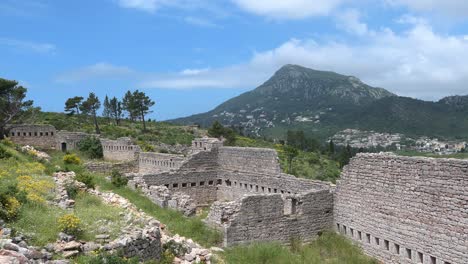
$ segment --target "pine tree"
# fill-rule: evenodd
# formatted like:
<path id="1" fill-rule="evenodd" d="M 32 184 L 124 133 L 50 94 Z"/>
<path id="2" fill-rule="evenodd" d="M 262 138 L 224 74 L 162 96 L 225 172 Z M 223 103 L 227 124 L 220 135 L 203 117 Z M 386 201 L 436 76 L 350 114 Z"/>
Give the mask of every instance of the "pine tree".
<path id="1" fill-rule="evenodd" d="M 93 117 L 95 128 L 97 134 L 100 134 L 100 130 L 97 119 L 97 112 L 101 106 L 99 99 L 92 91 L 86 101 L 83 102 L 80 108 L 83 113 L 87 115 L 91 115 Z"/>
<path id="2" fill-rule="evenodd" d="M 75 114 L 75 113 L 79 115 L 80 113 L 80 107 L 84 98 L 83 97 L 75 96 L 76 97 L 69 98 L 65 103 L 65 109 L 64 111 L 69 113 L 71 115 Z"/>
<path id="3" fill-rule="evenodd" d="M 104 108 L 102 113 L 103 117 L 107 118 L 107 119 L 110 124 L 111 114 L 111 107 L 109 99 L 107 95 L 106 94 L 105 99 L 103 105 Z"/>

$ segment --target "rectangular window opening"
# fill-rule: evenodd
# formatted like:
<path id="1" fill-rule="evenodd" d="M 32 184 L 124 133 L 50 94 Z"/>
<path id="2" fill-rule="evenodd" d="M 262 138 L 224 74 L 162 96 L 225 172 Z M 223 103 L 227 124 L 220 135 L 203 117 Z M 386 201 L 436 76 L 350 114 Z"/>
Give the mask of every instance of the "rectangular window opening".
<path id="1" fill-rule="evenodd" d="M 336 225 L 338 231 L 340 231 L 340 224 L 338 222 Z"/>
<path id="2" fill-rule="evenodd" d="M 187 187 L 187 183 L 182 183 L 182 187 Z"/>
<path id="3" fill-rule="evenodd" d="M 380 245 L 380 239 L 376 237 L 375 238 L 375 243 L 376 245 Z"/>
<path id="4" fill-rule="evenodd" d="M 194 183 L 193 181 L 191 184 L 191 187 L 195 187 L 196 185 L 195 181 Z"/>
<path id="5" fill-rule="evenodd" d="M 221 185 L 222 184 L 222 180 L 220 179 L 217 180 L 217 185 Z"/>
<path id="6" fill-rule="evenodd" d="M 351 237 L 354 237 L 354 229 L 352 228 L 350 228 L 350 233 Z"/>
<path id="7" fill-rule="evenodd" d="M 173 186 L 173 188 L 178 188 L 178 184 L 176 183 L 174 183 Z"/>
<path id="8" fill-rule="evenodd" d="M 384 240 L 384 245 L 386 250 L 389 250 L 390 249 L 389 242 L 388 240 Z"/>
<path id="9" fill-rule="evenodd" d="M 400 246 L 397 244 L 393 245 L 395 246 L 395 253 L 399 255 L 400 253 Z"/>
<path id="10" fill-rule="evenodd" d="M 369 243 L 371 242 L 371 235 L 370 234 L 366 234 L 366 242 Z"/>
<path id="11" fill-rule="evenodd" d="M 358 231 L 358 239 L 361 240 L 362 240 L 362 232 L 360 231 Z"/>
<path id="12" fill-rule="evenodd" d="M 346 236 L 347 233 L 347 227 L 345 226 L 343 226 L 343 231 Z"/>
<path id="13" fill-rule="evenodd" d="M 436 264 L 437 263 L 437 259 L 435 257 L 431 256 L 430 257 L 430 264 Z"/>
<path id="14" fill-rule="evenodd" d="M 169 184 L 165 184 L 165 187 L 169 188 Z"/>
<path id="15" fill-rule="evenodd" d="M 423 253 L 419 252 L 417 254 L 418 258 L 418 260 L 417 258 L 418 263 L 423 263 Z"/>
<path id="16" fill-rule="evenodd" d="M 211 187 L 214 183 L 213 181 L 209 181 L 208 183 Z"/>
<path id="17" fill-rule="evenodd" d="M 408 259 L 412 259 L 412 253 L 411 249 L 406 249 L 406 255 Z"/>
<path id="18" fill-rule="evenodd" d="M 200 181 L 200 186 L 204 186 L 205 182 L 203 180 L 201 183 Z M 230 186 L 230 181 L 229 184 L 228 186 Z"/>

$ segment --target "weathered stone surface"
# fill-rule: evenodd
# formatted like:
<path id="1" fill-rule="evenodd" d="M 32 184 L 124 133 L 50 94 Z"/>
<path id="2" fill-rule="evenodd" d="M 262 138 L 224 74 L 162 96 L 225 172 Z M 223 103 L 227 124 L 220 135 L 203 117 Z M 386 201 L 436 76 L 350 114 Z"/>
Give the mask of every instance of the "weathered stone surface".
<path id="1" fill-rule="evenodd" d="M 25 256 L 15 251 L 5 250 L 6 249 L 1 249 L 0 252 L 0 258 L 4 258 L 3 259 L 5 262 L 6 263 L 19 264 L 29 264 L 30 262 Z M 4 263 L 3 262 L 0 262 L 0 263 Z M 8 262 L 6 262 L 6 261 L 10 261 Z"/>
<path id="2" fill-rule="evenodd" d="M 368 254 L 386 263 L 400 263 L 461 264 L 468 263 L 468 161 L 451 159 L 440 159 L 405 157 L 386 154 L 358 154 L 344 170 L 336 188 L 334 213 L 336 229 L 358 243 Z"/>

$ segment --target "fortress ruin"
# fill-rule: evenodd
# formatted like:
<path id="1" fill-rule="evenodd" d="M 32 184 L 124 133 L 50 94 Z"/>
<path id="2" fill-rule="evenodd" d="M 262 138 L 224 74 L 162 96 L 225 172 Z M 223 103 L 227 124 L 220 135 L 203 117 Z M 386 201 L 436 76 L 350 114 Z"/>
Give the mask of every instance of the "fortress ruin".
<path id="1" fill-rule="evenodd" d="M 385 263 L 418 264 L 468 264 L 468 160 L 403 157 L 387 153 L 373 154 L 358 154 L 344 169 L 336 187 L 324 182 L 302 179 L 282 173 L 275 150 L 258 148 L 225 147 L 220 140 L 209 138 L 195 139 L 186 155 L 144 152 L 127 137 L 115 140 L 101 139 L 105 159 L 122 163 L 102 163 L 96 171 L 109 172 L 113 167 L 129 173 L 129 186 L 141 189 L 153 201 L 161 206 L 177 209 L 189 215 L 194 213 L 196 207 L 211 207 L 206 222 L 224 233 L 224 247 L 256 241 L 279 241 L 287 244 L 292 238 L 300 238 L 307 241 L 314 239 L 325 230 L 335 230 L 356 243 L 369 255 Z M 31 144 L 40 143 L 42 147 L 60 148 L 64 140 L 69 148 L 72 136 L 60 141 L 60 132 L 49 126 L 39 128 L 32 126 L 16 128 L 10 131 L 10 138 L 20 144 Z"/>

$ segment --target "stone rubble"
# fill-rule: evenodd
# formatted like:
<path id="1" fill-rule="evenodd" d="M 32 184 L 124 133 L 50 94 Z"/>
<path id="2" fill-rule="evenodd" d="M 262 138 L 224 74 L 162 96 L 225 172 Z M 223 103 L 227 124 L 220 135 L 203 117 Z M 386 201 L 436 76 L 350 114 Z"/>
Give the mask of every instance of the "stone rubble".
<path id="1" fill-rule="evenodd" d="M 127 224 L 122 230 L 121 235 L 112 241 L 107 233 L 108 229 L 104 226 L 99 230 L 101 234 L 97 234 L 94 241 L 76 241 L 74 237 L 63 233 L 59 233 L 57 242 L 47 245 L 43 248 L 28 246 L 23 236 L 10 237 L 12 231 L 4 226 L 4 222 L 0 220 L 0 263 L 23 264 L 69 264 L 69 259 L 81 254 L 87 254 L 98 251 L 106 251 L 110 253 L 122 252 L 125 257 L 138 257 L 143 260 L 157 259 L 161 257 L 164 244 L 170 243 L 178 245 L 183 249 L 174 259 L 174 263 L 186 264 L 193 263 L 205 263 L 210 264 L 212 253 L 191 240 L 177 235 L 172 236 L 167 233 L 163 224 L 143 212 L 126 199 L 116 194 L 109 192 L 102 192 L 98 190 L 88 189 L 81 183 L 74 180 L 75 172 L 59 172 L 54 174 L 57 196 L 54 203 L 62 208 L 72 209 L 74 201 L 69 198 L 65 186 L 73 185 L 79 189 L 100 197 L 104 203 L 124 209 L 126 213 L 121 213 Z M 61 254 L 64 260 L 52 260 L 53 254 Z"/>

